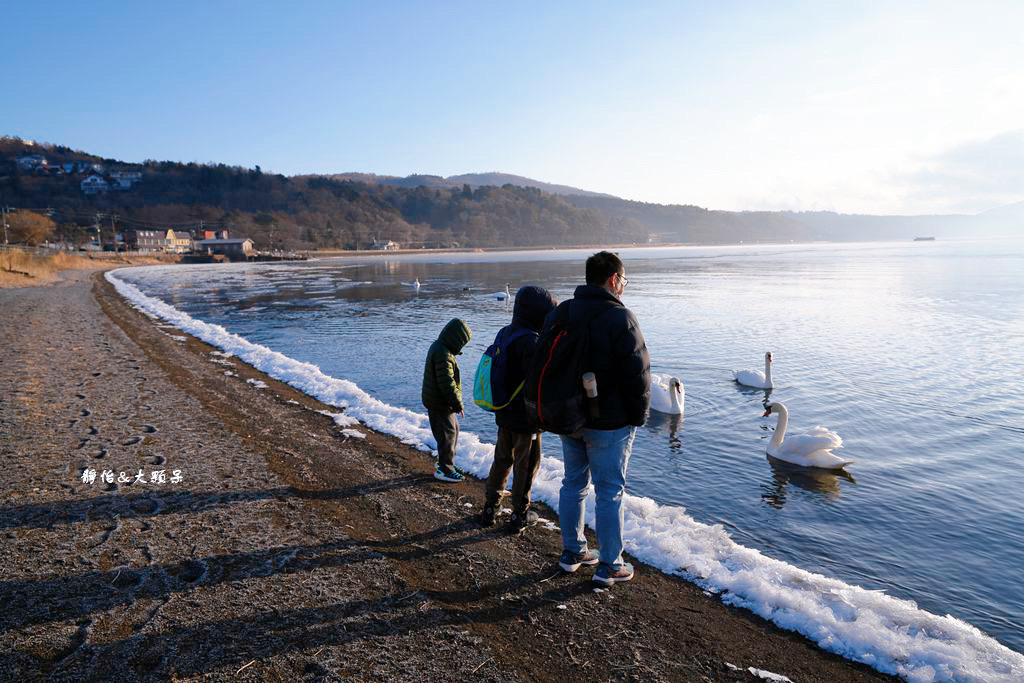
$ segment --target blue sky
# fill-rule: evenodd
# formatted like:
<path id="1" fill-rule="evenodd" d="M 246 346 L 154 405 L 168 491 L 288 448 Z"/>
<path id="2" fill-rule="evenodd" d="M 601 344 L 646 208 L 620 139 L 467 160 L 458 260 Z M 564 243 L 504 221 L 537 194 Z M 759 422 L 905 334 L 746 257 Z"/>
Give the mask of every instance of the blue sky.
<path id="1" fill-rule="evenodd" d="M 438 2 L 152 3 L 11 3 L 4 10 L 3 82 L 0 133 L 60 144 L 127 161 L 159 159 L 237 164 L 287 174 L 357 171 L 397 175 L 501 171 L 645 201 L 691 204 L 720 209 L 785 209 L 897 214 L 975 212 L 1024 199 L 1024 2 L 778 2 L 478 3 Z"/>

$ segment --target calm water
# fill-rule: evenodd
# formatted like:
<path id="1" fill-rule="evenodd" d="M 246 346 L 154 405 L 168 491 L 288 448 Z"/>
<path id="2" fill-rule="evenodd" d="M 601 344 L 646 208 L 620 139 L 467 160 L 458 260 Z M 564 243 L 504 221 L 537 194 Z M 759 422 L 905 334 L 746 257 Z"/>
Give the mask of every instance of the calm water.
<path id="1" fill-rule="evenodd" d="M 1024 472 L 1020 453 L 1024 437 L 1024 241 L 892 243 L 622 250 L 630 282 L 623 301 L 637 314 L 648 343 L 653 371 L 678 375 L 686 389 L 686 414 L 682 422 L 655 415 L 638 433 L 628 481 L 629 491 L 683 507 L 699 521 L 724 524 L 737 541 L 809 570 L 913 600 L 929 611 L 961 617 L 1019 651 L 1024 651 Z M 123 279 L 195 316 L 354 382 L 388 403 L 418 410 L 423 356 L 445 321 L 456 316 L 468 321 L 475 335 L 461 359 L 466 395 L 478 357 L 512 311 L 489 293 L 531 282 L 548 287 L 561 301 L 581 282 L 586 252 L 562 251 L 343 259 L 283 265 L 193 267 L 125 273 Z M 771 465 L 763 453 L 776 417 L 762 418 L 765 392 L 737 386 L 730 369 L 762 368 L 766 349 L 774 353 L 775 399 L 785 401 L 791 413 L 790 431 L 822 424 L 839 432 L 846 444 L 842 452 L 856 461 L 843 476 Z M 493 417 L 469 405 L 464 426 L 486 438 L 494 432 Z M 545 456 L 561 457 L 556 437 L 547 439 Z"/>

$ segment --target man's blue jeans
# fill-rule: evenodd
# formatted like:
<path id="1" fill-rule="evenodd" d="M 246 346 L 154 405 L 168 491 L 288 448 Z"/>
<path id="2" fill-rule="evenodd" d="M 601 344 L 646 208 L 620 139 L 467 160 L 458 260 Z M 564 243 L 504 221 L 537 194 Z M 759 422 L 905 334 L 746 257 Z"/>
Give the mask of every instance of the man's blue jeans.
<path id="1" fill-rule="evenodd" d="M 564 473 L 559 500 L 559 516 L 564 549 L 579 554 L 588 548 L 584 532 L 584 502 L 592 478 L 596 495 L 595 516 L 600 562 L 616 569 L 622 564 L 622 513 L 621 502 L 625 487 L 625 478 L 636 429 L 630 426 L 614 430 L 583 429 L 580 433 L 569 436 L 562 435 Z"/>

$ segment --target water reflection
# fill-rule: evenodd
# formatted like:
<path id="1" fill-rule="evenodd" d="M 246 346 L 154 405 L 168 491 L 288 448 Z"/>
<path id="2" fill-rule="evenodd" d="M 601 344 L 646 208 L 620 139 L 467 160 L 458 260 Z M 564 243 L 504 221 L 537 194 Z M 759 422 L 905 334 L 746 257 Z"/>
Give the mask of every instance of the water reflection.
<path id="1" fill-rule="evenodd" d="M 841 492 L 840 479 L 844 479 L 851 484 L 856 484 L 854 477 L 843 470 L 828 470 L 796 466 L 766 455 L 772 470 L 772 479 L 762 485 L 762 499 L 769 505 L 780 510 L 786 502 L 787 489 L 790 484 L 804 490 L 821 496 L 821 500 L 832 502 L 838 500 Z"/>
<path id="2" fill-rule="evenodd" d="M 683 415 L 673 415 L 651 411 L 645 426 L 645 428 L 657 435 L 659 440 L 667 435 L 670 450 L 677 452 L 682 451 L 682 442 L 680 434 L 683 423 Z"/>

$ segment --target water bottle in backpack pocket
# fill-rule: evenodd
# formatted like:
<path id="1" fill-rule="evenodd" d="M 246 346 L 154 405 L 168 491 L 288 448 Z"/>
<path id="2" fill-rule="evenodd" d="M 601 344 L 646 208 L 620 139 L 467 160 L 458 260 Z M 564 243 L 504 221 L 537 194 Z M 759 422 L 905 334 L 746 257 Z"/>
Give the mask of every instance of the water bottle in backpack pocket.
<path id="1" fill-rule="evenodd" d="M 584 374 L 591 375 L 588 367 L 589 323 L 608 308 L 600 309 L 586 320 L 569 323 L 567 306 L 541 334 L 531 368 L 527 375 L 524 400 L 528 417 L 539 429 L 558 434 L 574 434 L 586 425 L 588 417 L 595 419 L 599 417 L 596 381 L 589 388 L 594 396 L 588 399 L 588 391 L 584 386 Z"/>

